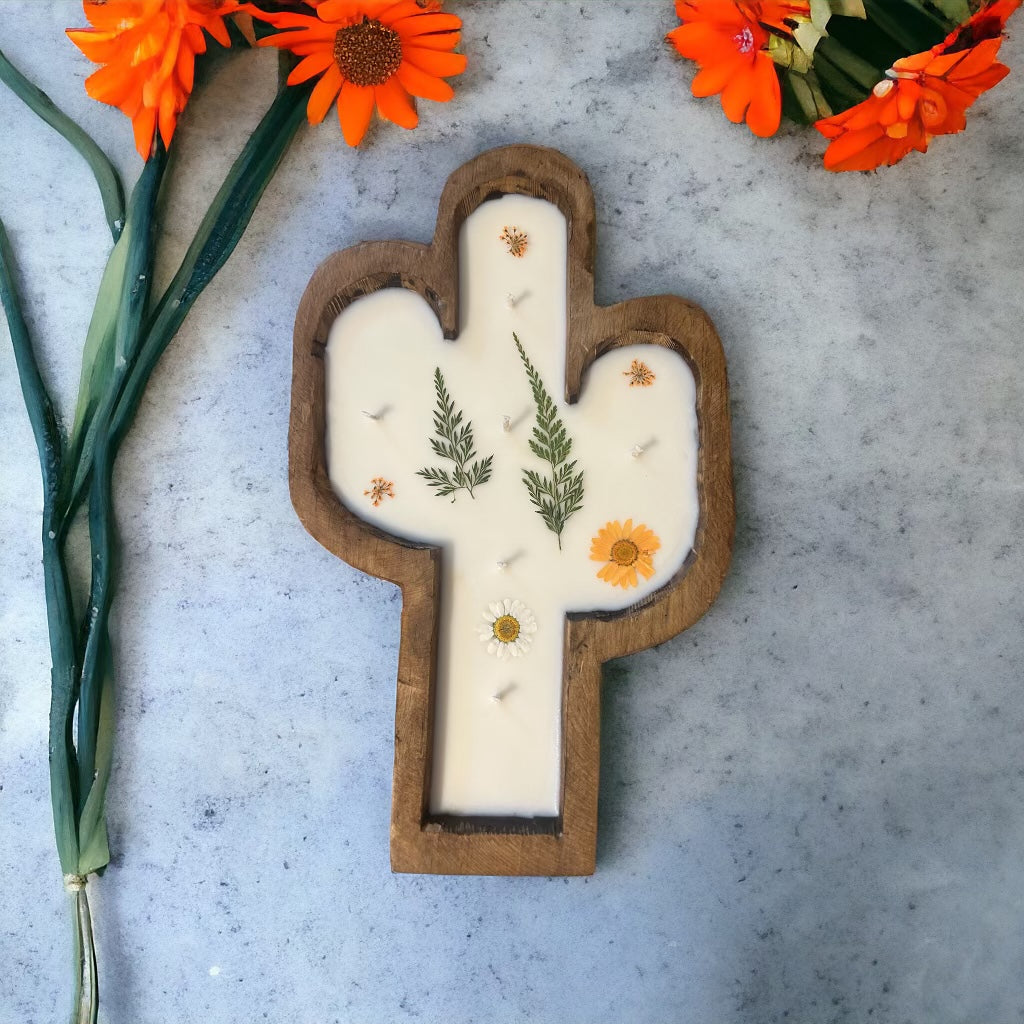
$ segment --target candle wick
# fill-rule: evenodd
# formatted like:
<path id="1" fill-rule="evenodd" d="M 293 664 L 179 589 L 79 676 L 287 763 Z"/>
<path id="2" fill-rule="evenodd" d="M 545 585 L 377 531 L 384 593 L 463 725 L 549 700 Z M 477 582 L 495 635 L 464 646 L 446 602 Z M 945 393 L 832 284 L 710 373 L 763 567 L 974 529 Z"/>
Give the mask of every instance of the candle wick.
<path id="1" fill-rule="evenodd" d="M 503 572 L 519 559 L 523 556 L 524 552 L 521 548 L 494 563 L 498 571 Z"/>
<path id="2" fill-rule="evenodd" d="M 503 431 L 507 433 L 512 431 L 512 421 L 510 416 L 504 415 L 502 418 L 502 427 Z"/>
<path id="3" fill-rule="evenodd" d="M 631 450 L 631 455 L 634 459 L 638 459 L 644 454 L 646 449 L 640 444 L 635 444 Z"/>
<path id="4" fill-rule="evenodd" d="M 361 410 L 363 415 L 368 418 L 375 421 L 380 419 L 380 413 L 373 413 L 365 409 Z"/>
<path id="5" fill-rule="evenodd" d="M 518 300 L 512 293 L 508 293 L 505 300 L 505 304 L 508 309 L 514 309 L 516 305 Z"/>

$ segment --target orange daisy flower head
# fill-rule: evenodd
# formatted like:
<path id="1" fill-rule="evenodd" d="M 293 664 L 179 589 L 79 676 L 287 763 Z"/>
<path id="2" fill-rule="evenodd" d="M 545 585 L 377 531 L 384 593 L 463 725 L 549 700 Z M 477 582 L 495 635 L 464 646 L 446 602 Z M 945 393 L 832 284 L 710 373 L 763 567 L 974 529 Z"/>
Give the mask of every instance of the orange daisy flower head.
<path id="1" fill-rule="evenodd" d="M 646 525 L 640 524 L 634 527 L 631 518 L 624 523 L 617 521 L 608 522 L 591 541 L 590 560 L 603 563 L 596 576 L 614 586 L 619 586 L 625 589 L 639 586 L 638 574 L 648 581 L 654 574 L 653 555 L 660 547 L 660 540 Z"/>
<path id="2" fill-rule="evenodd" d="M 169 146 L 179 116 L 185 107 L 193 87 L 195 56 L 207 50 L 205 31 L 225 47 L 231 44 L 224 18 L 238 10 L 237 0 L 83 0 L 83 9 L 91 28 L 66 30 L 68 36 L 89 60 L 105 65 L 86 79 L 85 87 L 90 97 L 119 108 L 132 120 L 136 147 L 143 159 L 150 157 L 157 127 L 165 146 Z"/>
<path id="3" fill-rule="evenodd" d="M 929 51 L 898 59 L 866 100 L 839 114 L 816 123 L 817 129 L 831 141 L 824 155 L 824 167 L 834 171 L 869 170 L 896 163 L 914 150 L 925 152 L 934 136 L 961 132 L 966 126 L 965 112 L 981 94 L 1002 80 L 1010 70 L 996 59 L 1002 38 L 986 38 L 970 48 L 946 53 L 946 47 L 955 43 L 959 33 L 955 33 Z"/>
<path id="4" fill-rule="evenodd" d="M 723 111 L 733 123 L 746 122 L 755 136 L 768 137 L 777 131 L 781 118 L 781 89 L 774 62 L 767 49 L 771 32 L 789 32 L 794 19 L 809 15 L 809 4 L 803 0 L 788 2 L 781 0 L 676 0 L 676 12 L 683 24 L 666 36 L 681 55 L 697 62 L 701 68 L 691 86 L 692 95 L 700 97 L 720 94 Z"/>
<path id="5" fill-rule="evenodd" d="M 359 144 L 366 132 L 375 107 L 381 117 L 410 130 L 419 123 L 413 96 L 443 102 L 452 99 L 453 89 L 443 79 L 465 71 L 466 56 L 452 52 L 459 41 L 462 22 L 457 16 L 440 12 L 440 0 L 321 0 L 314 15 L 285 12 L 269 14 L 248 6 L 250 13 L 283 30 L 263 38 L 258 45 L 287 49 L 303 58 L 288 77 L 288 84 L 295 85 L 319 76 L 306 107 L 310 123 L 320 123 L 335 102 L 345 142 L 354 147 Z"/>

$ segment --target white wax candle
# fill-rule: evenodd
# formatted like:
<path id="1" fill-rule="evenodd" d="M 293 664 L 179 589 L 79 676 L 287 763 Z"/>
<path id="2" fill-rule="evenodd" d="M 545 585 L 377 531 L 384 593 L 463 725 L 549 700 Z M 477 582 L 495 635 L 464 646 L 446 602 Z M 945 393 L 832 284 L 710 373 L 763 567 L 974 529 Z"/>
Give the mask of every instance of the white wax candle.
<path id="1" fill-rule="evenodd" d="M 676 353 L 652 344 L 610 350 L 589 368 L 578 404 L 564 404 L 566 313 L 566 223 L 557 207 L 535 198 L 508 196 L 482 204 L 463 224 L 460 245 L 462 324 L 457 342 L 444 341 L 432 311 L 416 292 L 391 288 L 358 299 L 335 321 L 327 347 L 328 467 L 333 486 L 346 506 L 391 535 L 443 545 L 443 584 L 431 811 L 439 814 L 548 816 L 559 814 L 560 736 L 564 618 L 567 611 L 616 610 L 631 606 L 662 586 L 678 571 L 692 546 L 698 518 L 695 386 L 690 369 Z M 567 520 L 559 540 L 535 511 L 523 482 L 523 470 L 551 471 L 528 447 L 536 419 L 535 401 L 512 332 L 516 333 L 557 407 L 573 445 L 570 457 L 584 473 L 582 507 Z M 454 472 L 454 465 L 433 451 L 436 369 L 440 369 L 451 400 L 472 428 L 477 460 L 492 456 L 490 479 L 441 498 L 416 471 L 432 466 Z M 650 579 L 634 572 L 636 585 L 612 585 L 618 570 L 608 552 L 613 540 L 607 524 L 632 522 L 634 547 L 654 549 L 633 568 L 651 565 Z M 522 630 L 512 644 L 495 639 L 489 619 L 509 613 Z M 511 254 L 507 225 L 527 236 L 522 256 Z M 631 553 L 628 542 L 616 550 L 624 563 Z M 478 639 L 479 626 L 489 632 L 489 643 Z M 375 421 L 362 413 L 389 410 Z M 591 559 L 595 542 L 603 560 Z"/>

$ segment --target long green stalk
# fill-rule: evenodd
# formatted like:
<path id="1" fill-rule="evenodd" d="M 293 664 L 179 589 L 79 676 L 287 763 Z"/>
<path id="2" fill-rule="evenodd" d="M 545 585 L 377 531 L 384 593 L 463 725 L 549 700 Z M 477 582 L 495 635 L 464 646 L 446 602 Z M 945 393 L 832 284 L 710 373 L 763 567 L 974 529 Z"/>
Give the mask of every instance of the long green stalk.
<path id="1" fill-rule="evenodd" d="M 107 221 L 115 242 L 119 236 L 124 223 L 124 190 L 119 176 L 108 157 L 82 128 L 52 102 L 49 96 L 28 80 L 8 59 L 0 49 L 0 81 L 5 84 L 43 120 L 62 135 L 85 159 L 93 173 L 100 191 Z"/>
<path id="2" fill-rule="evenodd" d="M 947 28 L 943 21 L 918 6 L 911 0 L 865 0 L 865 6 L 869 19 L 884 33 L 893 40 L 909 54 L 924 52 L 931 46 L 940 41 Z"/>
<path id="3" fill-rule="evenodd" d="M 5 228 L 0 221 L 0 299 L 7 318 L 24 400 L 36 443 L 43 481 L 43 506 L 42 539 L 45 590 L 51 662 L 51 703 L 48 747 L 55 835 L 63 873 L 77 873 L 78 849 L 76 821 L 75 756 L 72 727 L 77 683 L 74 616 L 56 509 L 57 494 L 64 443 L 55 410 L 42 378 L 22 309 L 14 275 L 13 256 Z"/>
<path id="4" fill-rule="evenodd" d="M 144 343 L 126 383 L 112 422 L 112 434 L 116 449 L 126 433 L 153 368 L 181 325 L 198 296 L 227 260 L 242 236 L 262 195 L 305 117 L 311 85 L 286 88 L 280 92 L 244 147 L 210 206 L 178 270 L 149 319 Z"/>
<path id="5" fill-rule="evenodd" d="M 76 974 L 74 1007 L 72 1024 L 97 1024 L 99 1004 L 98 968 L 90 907 L 84 881 L 77 879 L 68 886 L 73 896 L 72 910 L 75 942 Z"/>
<path id="6" fill-rule="evenodd" d="M 112 715 L 101 718 L 101 703 L 112 700 L 113 673 L 110 669 L 108 620 L 113 597 L 114 537 L 112 483 L 113 459 L 109 433 L 111 416 L 137 344 L 149 292 L 154 252 L 154 211 L 167 159 L 163 147 L 157 144 L 133 192 L 121 241 L 127 248 L 120 298 L 115 319 L 114 358 L 105 394 L 95 416 L 94 469 L 90 494 L 89 525 L 92 573 L 78 707 L 78 741 L 80 874 L 87 874 L 105 866 L 109 859 L 103 813 L 110 758 L 98 764 L 99 749 L 109 754 L 112 744 L 100 726 L 113 727 Z"/>
<path id="7" fill-rule="evenodd" d="M 114 723 L 114 674 L 108 621 L 114 594 L 116 545 L 112 484 L 114 461 L 153 369 L 200 293 L 231 255 L 302 121 L 312 84 L 281 91 L 243 149 L 211 205 L 172 282 L 154 308 L 148 311 L 155 240 L 155 209 L 167 157 L 159 145 L 142 172 L 125 216 L 120 179 L 96 144 L 0 54 L 0 79 L 83 153 L 97 177 L 115 244 L 102 279 L 85 346 L 79 396 L 70 440 L 66 440 L 42 378 L 20 305 L 8 238 L 0 222 L 0 298 L 8 318 L 22 388 L 39 455 L 44 485 L 43 536 L 44 572 L 52 665 L 50 764 L 55 834 L 66 887 L 73 895 L 76 977 L 74 1024 L 96 1024 L 99 1005 L 98 969 L 86 883 L 89 876 L 110 862 L 103 808 L 111 764 Z M 71 521 L 88 493 L 91 575 L 88 603 L 78 639 L 64 552 Z"/>

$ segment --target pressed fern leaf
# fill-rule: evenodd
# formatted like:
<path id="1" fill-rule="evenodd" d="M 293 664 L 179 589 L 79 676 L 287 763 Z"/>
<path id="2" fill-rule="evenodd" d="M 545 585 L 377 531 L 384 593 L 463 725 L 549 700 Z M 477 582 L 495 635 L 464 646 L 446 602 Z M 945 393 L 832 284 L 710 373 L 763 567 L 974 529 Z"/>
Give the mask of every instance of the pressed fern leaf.
<path id="1" fill-rule="evenodd" d="M 458 491 L 465 489 L 473 499 L 474 489 L 491 478 L 493 454 L 477 460 L 471 421 L 463 421 L 463 412 L 457 409 L 448 391 L 440 368 L 436 368 L 434 375 L 436 402 L 434 417 L 435 437 L 430 438 L 431 448 L 438 457 L 454 463 L 451 470 L 440 467 L 424 467 L 416 472 L 439 497 L 450 497 L 454 503 Z"/>
<path id="2" fill-rule="evenodd" d="M 550 466 L 550 476 L 530 469 L 523 469 L 523 478 L 530 500 L 548 528 L 555 533 L 561 550 L 561 534 L 568 519 L 582 507 L 584 490 L 582 470 L 576 471 L 577 460 L 569 460 L 573 442 L 558 414 L 557 407 L 546 389 L 538 372 L 527 355 L 518 335 L 513 332 L 513 337 L 528 378 L 536 408 L 536 421 L 529 444 L 531 451 Z"/>

